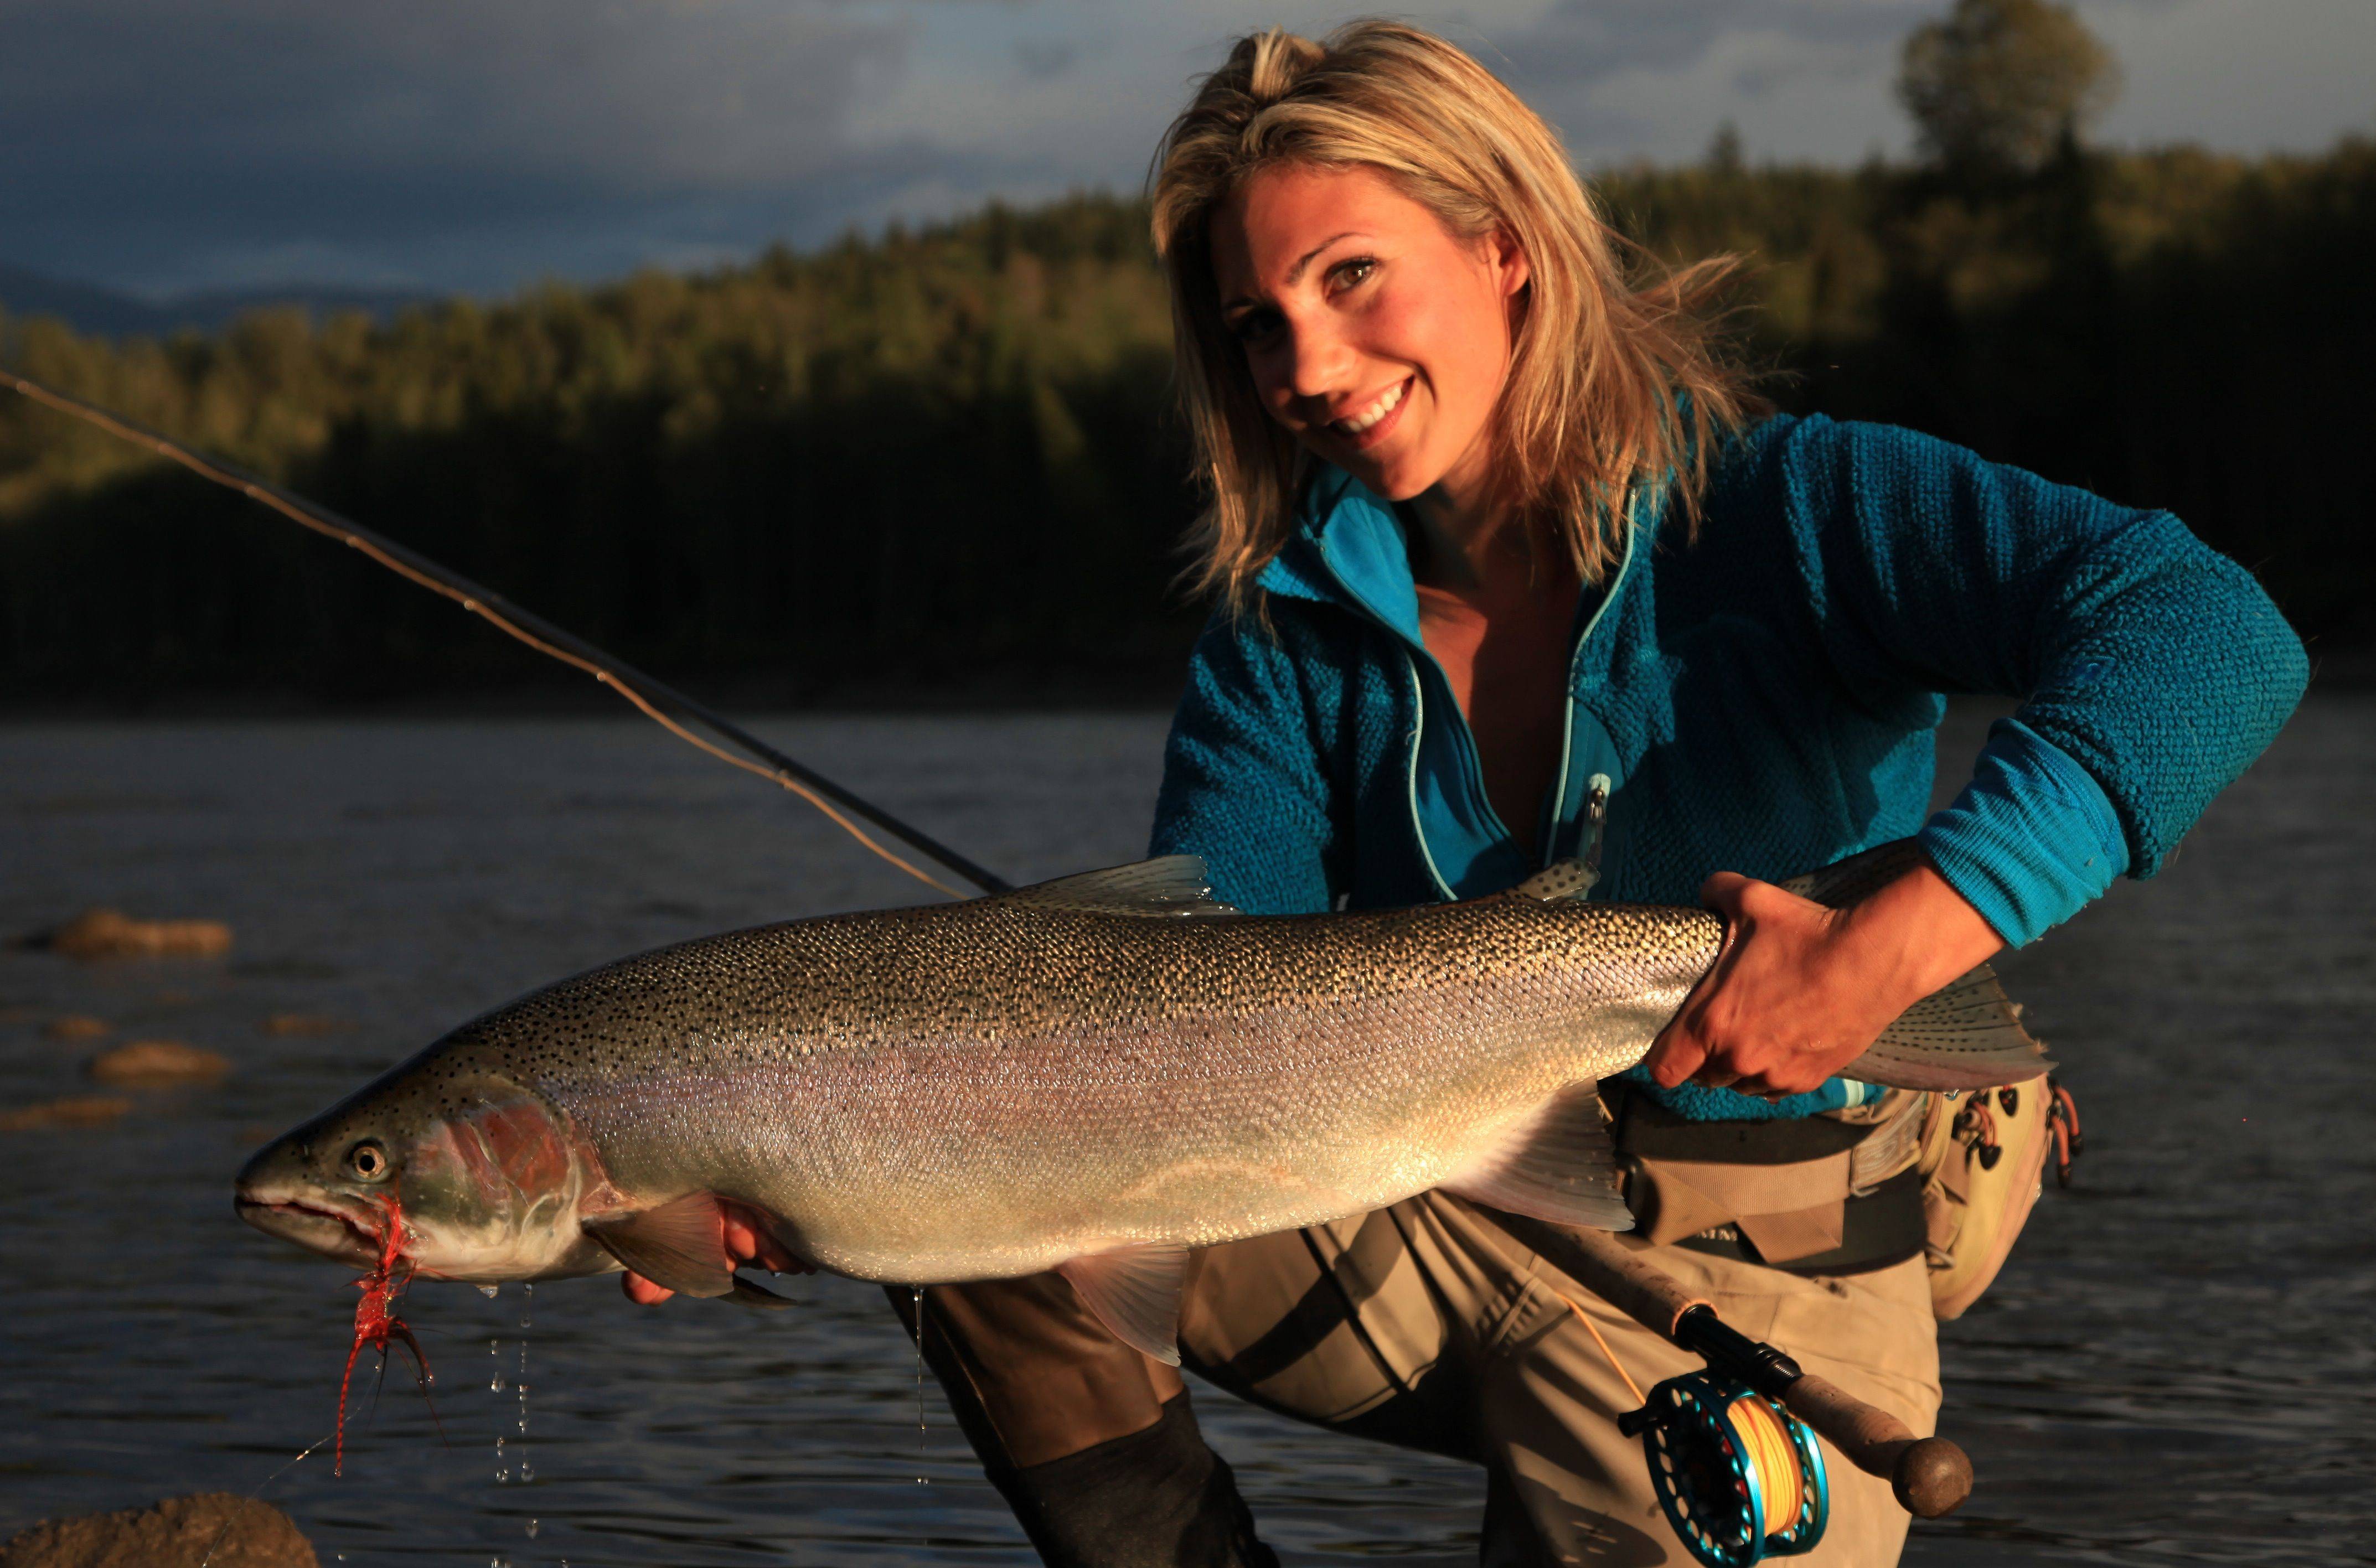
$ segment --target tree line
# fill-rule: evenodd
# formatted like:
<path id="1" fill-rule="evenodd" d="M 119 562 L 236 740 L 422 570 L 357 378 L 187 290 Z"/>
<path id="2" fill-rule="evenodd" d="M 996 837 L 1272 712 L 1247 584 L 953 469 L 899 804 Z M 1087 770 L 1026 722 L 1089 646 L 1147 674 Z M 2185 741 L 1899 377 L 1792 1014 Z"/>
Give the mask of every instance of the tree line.
<path id="1" fill-rule="evenodd" d="M 216 334 L 107 342 L 43 320 L 0 322 L 6 362 L 221 455 L 392 535 L 656 671 L 782 704 L 1054 682 L 1111 695 L 1168 696 L 1202 611 L 1174 591 L 1178 542 L 1194 508 L 1182 435 L 1170 410 L 1168 318 L 1140 202 L 1081 196 L 687 277 L 653 272 L 594 289 L 550 285 L 494 304 L 458 299 L 390 321 L 262 312 Z M 1607 171 L 1595 188 L 1647 264 L 1735 251 L 1752 259 L 1738 294 L 1740 341 L 1782 407 L 1908 424 L 2132 505 L 2166 506 L 2257 573 L 2301 630 L 2324 646 L 2368 640 L 2376 483 L 2360 446 L 2375 422 L 2376 308 L 2364 279 L 2376 243 L 2376 144 L 2349 139 L 2321 157 L 2089 152 L 2067 134 L 2037 158 L 1838 169 L 1744 166 L 1725 137 L 1700 165 Z M 363 701 L 546 679 L 515 646 L 346 552 L 90 429 L 15 398 L 0 404 L 0 701 L 16 707 L 217 691 Z"/>

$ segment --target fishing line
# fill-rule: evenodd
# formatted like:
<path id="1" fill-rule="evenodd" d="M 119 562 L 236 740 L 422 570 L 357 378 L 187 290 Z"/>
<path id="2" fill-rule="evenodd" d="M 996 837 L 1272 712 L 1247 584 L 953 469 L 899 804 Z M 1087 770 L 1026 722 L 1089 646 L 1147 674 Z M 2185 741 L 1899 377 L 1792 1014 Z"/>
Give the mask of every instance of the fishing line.
<path id="1" fill-rule="evenodd" d="M 261 1493 L 287 1472 L 333 1439 L 334 1434 L 328 1434 L 304 1448 L 269 1475 L 246 1496 L 246 1501 L 260 1501 Z M 208 1568 L 214 1554 L 235 1521 L 226 1518 L 202 1556 L 199 1568 Z"/>
<path id="2" fill-rule="evenodd" d="M 851 819 L 861 817 L 988 894 L 1010 891 L 1012 885 L 777 750 L 708 707 L 416 552 L 227 462 L 212 458 L 125 417 L 9 370 L 0 370 L 0 382 L 29 398 L 168 458 L 197 475 L 267 506 L 309 530 L 346 544 L 385 568 L 454 602 L 540 653 L 592 676 L 677 738 L 733 766 L 771 780 L 812 805 L 872 852 L 954 898 L 968 896 L 885 845 Z M 700 724 L 747 754 L 740 755 L 692 731 L 667 709 Z"/>
<path id="3" fill-rule="evenodd" d="M 1600 1330 L 1576 1301 L 1555 1290 L 1553 1294 L 1581 1322 L 1635 1402 L 1635 1409 L 1620 1417 L 1620 1431 L 1643 1438 L 1654 1492 L 1681 1541 L 1704 1568 L 1747 1568 L 1767 1557 L 1801 1554 L 1821 1542 L 1829 1515 L 1827 1476 L 1811 1431 L 1766 1396 L 1710 1370 L 1661 1382 L 1645 1396 Z"/>

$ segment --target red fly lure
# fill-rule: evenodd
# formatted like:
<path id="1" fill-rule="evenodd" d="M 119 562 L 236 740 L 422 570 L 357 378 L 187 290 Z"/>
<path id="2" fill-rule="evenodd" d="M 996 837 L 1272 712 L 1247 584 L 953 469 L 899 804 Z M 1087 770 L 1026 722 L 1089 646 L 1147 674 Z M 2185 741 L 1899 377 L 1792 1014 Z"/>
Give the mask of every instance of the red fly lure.
<path id="1" fill-rule="evenodd" d="M 381 1240 L 381 1254 L 370 1273 L 353 1283 L 362 1293 L 356 1307 L 353 1324 L 354 1335 L 341 1379 L 333 1474 L 343 1475 L 343 1430 L 351 1375 L 362 1349 L 368 1344 L 379 1351 L 384 1371 L 390 1340 L 399 1341 L 410 1350 L 418 1369 L 418 1381 L 426 1400 L 432 1376 L 420 1345 L 406 1323 L 392 1315 L 391 1307 L 414 1272 L 402 1255 L 403 1226 L 398 1203 L 392 1192 L 387 1198 L 386 1224 Z M 434 1401 L 429 1408 L 435 1420 Z"/>

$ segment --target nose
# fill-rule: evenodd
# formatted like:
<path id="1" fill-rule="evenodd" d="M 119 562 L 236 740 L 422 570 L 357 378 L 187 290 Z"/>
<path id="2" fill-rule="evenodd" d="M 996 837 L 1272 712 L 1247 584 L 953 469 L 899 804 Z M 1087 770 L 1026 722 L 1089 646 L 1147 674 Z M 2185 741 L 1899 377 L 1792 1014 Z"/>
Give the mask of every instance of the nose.
<path id="1" fill-rule="evenodd" d="M 1294 323 L 1289 330 L 1283 370 L 1283 387 L 1295 400 L 1317 402 L 1324 410 L 1313 418 L 1325 418 L 1325 406 L 1331 398 L 1346 389 L 1353 355 L 1342 337 L 1325 319 Z"/>

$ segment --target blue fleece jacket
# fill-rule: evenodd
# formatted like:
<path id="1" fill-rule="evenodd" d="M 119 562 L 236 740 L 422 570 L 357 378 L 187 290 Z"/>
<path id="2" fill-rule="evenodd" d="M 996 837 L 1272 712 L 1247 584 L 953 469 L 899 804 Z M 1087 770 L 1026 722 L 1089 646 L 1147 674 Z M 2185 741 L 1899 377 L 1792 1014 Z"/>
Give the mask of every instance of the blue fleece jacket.
<path id="1" fill-rule="evenodd" d="M 2121 873 L 2152 875 L 2206 803 L 2266 746 L 2299 699 L 2308 674 L 2303 647 L 2246 571 L 2200 543 L 2168 513 L 2132 510 L 1900 428 L 1775 416 L 1733 441 L 1715 468 L 1695 540 L 1654 503 L 1641 509 L 1620 570 L 1579 605 L 1562 769 L 1548 801 L 1541 843 L 1517 844 L 1486 800 L 1471 732 L 1422 639 L 1403 530 L 1392 508 L 1340 471 L 1325 469 L 1309 488 L 1291 539 L 1261 576 L 1268 619 L 1217 617 L 1198 643 L 1169 742 L 1152 848 L 1204 856 L 1218 897 L 1253 913 L 1392 907 L 1498 891 L 1583 844 L 1595 785 L 1607 790 L 1600 898 L 1689 904 L 1705 875 L 1722 868 L 1773 881 L 1917 833 L 1948 881 L 2016 946 L 2069 916 Z M 1955 802 L 1927 820 L 1935 730 L 1951 692 L 2017 696 Z M 1802 1115 L 1842 1103 L 1838 1081 L 1778 1104 L 1693 1085 L 1659 1097 L 1703 1120 Z"/>

